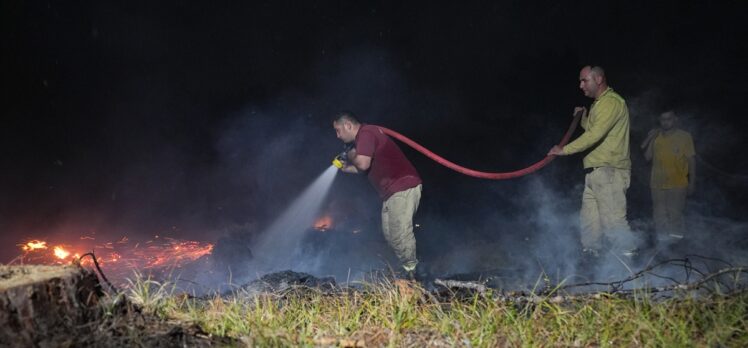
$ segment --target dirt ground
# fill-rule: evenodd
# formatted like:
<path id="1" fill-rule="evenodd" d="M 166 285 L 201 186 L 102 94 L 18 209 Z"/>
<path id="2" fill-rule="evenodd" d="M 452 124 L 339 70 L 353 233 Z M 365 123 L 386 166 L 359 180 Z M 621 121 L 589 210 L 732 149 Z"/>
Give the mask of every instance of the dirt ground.
<path id="1" fill-rule="evenodd" d="M 62 266 L 10 266 L 0 265 L 0 346 L 8 347 L 196 347 L 235 346 L 237 342 L 227 338 L 212 337 L 196 326 L 161 320 L 151 313 L 145 313 L 122 295 L 111 296 L 104 292 L 96 276 L 92 271 L 74 265 Z"/>

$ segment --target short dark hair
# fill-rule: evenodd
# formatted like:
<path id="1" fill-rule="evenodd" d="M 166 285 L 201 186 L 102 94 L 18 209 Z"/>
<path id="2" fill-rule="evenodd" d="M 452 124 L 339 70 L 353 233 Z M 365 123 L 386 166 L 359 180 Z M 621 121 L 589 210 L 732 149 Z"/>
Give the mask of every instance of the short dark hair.
<path id="1" fill-rule="evenodd" d="M 354 113 L 350 111 L 341 111 L 336 113 L 334 120 L 335 123 L 339 123 L 344 121 L 346 120 L 350 122 L 355 125 L 359 125 L 360 123 L 358 119 Z"/>
<path id="2" fill-rule="evenodd" d="M 605 72 L 604 68 L 598 65 L 590 65 L 590 69 L 597 74 L 601 76 L 605 76 Z"/>
<path id="3" fill-rule="evenodd" d="M 598 76 L 600 76 L 603 80 L 607 82 L 607 79 L 606 74 L 604 68 L 598 65 L 588 65 L 591 71 L 592 72 Z"/>

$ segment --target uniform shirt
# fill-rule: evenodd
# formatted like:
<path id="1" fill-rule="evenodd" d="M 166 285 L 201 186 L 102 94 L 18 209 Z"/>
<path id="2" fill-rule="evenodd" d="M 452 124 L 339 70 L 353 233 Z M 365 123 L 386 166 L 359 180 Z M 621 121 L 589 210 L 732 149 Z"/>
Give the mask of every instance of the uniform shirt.
<path id="1" fill-rule="evenodd" d="M 372 158 L 370 167 L 367 175 L 370 182 L 375 188 L 382 200 L 386 200 L 393 194 L 416 186 L 421 184 L 421 179 L 415 168 L 407 159 L 395 142 L 385 134 L 378 127 L 369 125 L 363 125 L 359 130 L 356 136 L 355 141 L 357 155 L 361 155 L 368 156 Z"/>
<path id="2" fill-rule="evenodd" d="M 565 146 L 562 150 L 567 154 L 574 154 L 594 147 L 583 159 L 584 168 L 609 167 L 624 169 L 631 169 L 631 164 L 629 150 L 629 113 L 624 99 L 611 88 L 607 88 L 593 103 L 588 116 L 582 118 L 581 124 L 585 131 L 581 136 Z"/>
<path id="3" fill-rule="evenodd" d="M 688 186 L 688 159 L 696 154 L 695 153 L 692 137 L 688 132 L 677 129 L 668 134 L 661 133 L 655 138 L 653 146 L 653 157 L 650 184 L 651 188 L 664 189 L 683 188 Z"/>

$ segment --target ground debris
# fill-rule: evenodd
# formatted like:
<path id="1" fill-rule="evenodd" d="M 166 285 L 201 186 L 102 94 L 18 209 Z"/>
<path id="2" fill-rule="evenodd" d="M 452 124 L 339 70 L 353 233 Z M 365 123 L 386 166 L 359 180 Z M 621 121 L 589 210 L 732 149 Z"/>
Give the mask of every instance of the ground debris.
<path id="1" fill-rule="evenodd" d="M 206 347 L 235 345 L 233 339 L 210 336 L 198 326 L 164 321 L 151 314 L 147 314 L 121 294 L 108 295 L 103 292 L 96 276 L 92 271 L 76 265 L 62 266 L 0 266 L 0 347 L 131 347 L 135 346 L 156 347 Z"/>
<path id="2" fill-rule="evenodd" d="M 330 292 L 337 289 L 337 285 L 333 277 L 318 278 L 306 273 L 300 272 L 296 272 L 289 270 L 265 274 L 258 279 L 249 282 L 243 285 L 239 288 L 239 292 L 246 294 L 253 295 L 265 293 L 278 293 L 299 288 L 312 288 Z"/>
<path id="3" fill-rule="evenodd" d="M 334 337 L 324 337 L 315 340 L 314 343 L 315 346 L 326 347 L 339 347 L 352 348 L 367 347 L 365 340 L 359 339 L 336 338 Z"/>
<path id="4" fill-rule="evenodd" d="M 449 280 L 435 279 L 433 284 L 442 286 L 448 289 L 466 289 L 473 290 L 481 294 L 483 294 L 487 291 L 488 287 L 484 284 L 479 282 L 469 281 Z"/>
<path id="5" fill-rule="evenodd" d="M 214 347 L 237 346 L 237 340 L 226 337 L 218 337 L 205 332 L 199 325 L 169 322 L 148 315 L 139 317 L 125 317 L 111 318 L 101 323 L 93 334 L 78 339 L 78 346 L 103 347 L 131 347 L 135 346 L 148 347 Z"/>

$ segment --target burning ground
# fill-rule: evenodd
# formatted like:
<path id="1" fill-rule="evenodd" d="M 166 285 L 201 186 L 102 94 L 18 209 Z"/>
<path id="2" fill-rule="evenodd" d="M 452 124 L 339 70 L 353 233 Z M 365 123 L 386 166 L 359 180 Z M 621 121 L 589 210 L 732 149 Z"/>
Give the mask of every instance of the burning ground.
<path id="1" fill-rule="evenodd" d="M 213 286 L 209 291 L 183 276 L 228 264 L 239 265 L 239 254 L 252 266 L 252 252 L 238 242 L 242 238 L 228 237 L 213 243 L 181 240 L 158 236 L 141 242 L 120 237 L 117 241 L 96 243 L 96 237 L 88 236 L 75 241 L 33 240 L 18 244 L 20 256 L 15 262 L 56 264 L 73 262 L 76 256 L 94 248 L 104 274 L 115 280 L 116 291 L 102 285 L 102 291 L 109 293 L 100 304 L 104 319 L 91 327 L 96 331 L 61 337 L 62 342 L 126 346 L 138 342 L 145 345 L 264 346 L 499 346 L 538 345 L 553 341 L 563 346 L 659 346 L 702 345 L 745 346 L 748 342 L 748 301 L 745 290 L 745 270 L 728 260 L 695 255 L 654 261 L 617 279 L 558 278 L 550 272 L 533 274 L 534 282 L 525 283 L 527 269 L 520 267 L 488 268 L 442 276 L 432 282 L 420 284 L 394 279 L 385 266 L 353 279 L 317 276 L 290 270 L 244 275 L 247 281 L 226 282 L 227 287 Z M 350 228 L 354 223 L 338 221 L 333 212 L 320 215 L 305 232 L 301 250 L 291 255 L 319 258 L 313 269 L 333 269 L 332 265 L 341 263 L 340 255 L 367 254 L 346 249 L 356 245 L 377 246 L 370 240 L 356 239 L 370 233 L 364 228 Z M 474 246 L 447 254 L 452 258 L 491 254 L 489 244 L 484 251 Z M 227 236 L 251 234 L 253 226 L 238 226 Z M 90 257 L 83 257 L 81 265 L 95 271 Z M 434 269 L 448 270 L 445 264 L 434 263 Z M 706 221 L 705 225 L 718 225 L 720 221 Z M 519 245 L 534 245 L 532 239 Z M 227 273 L 217 272 L 214 276 L 225 277 Z M 136 268 L 140 273 L 125 275 Z M 344 264 L 355 263 L 351 256 Z M 481 263 L 470 261 L 474 268 Z"/>
<path id="2" fill-rule="evenodd" d="M 125 236 L 115 241 L 98 241 L 94 236 L 82 236 L 77 240 L 30 240 L 18 245 L 21 253 L 10 264 L 62 265 L 77 262 L 84 266 L 90 267 L 94 266 L 92 258 L 80 257 L 86 253 L 93 252 L 97 259 L 98 264 L 115 283 L 120 285 L 125 284 L 127 278 L 133 276 L 135 272 L 147 273 L 166 278 L 168 272 L 177 271 L 188 265 L 192 265 L 204 261 L 211 253 L 214 247 L 213 243 L 175 239 L 156 235 L 151 239 L 140 241 L 133 241 Z"/>

